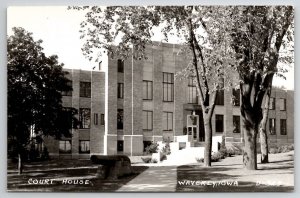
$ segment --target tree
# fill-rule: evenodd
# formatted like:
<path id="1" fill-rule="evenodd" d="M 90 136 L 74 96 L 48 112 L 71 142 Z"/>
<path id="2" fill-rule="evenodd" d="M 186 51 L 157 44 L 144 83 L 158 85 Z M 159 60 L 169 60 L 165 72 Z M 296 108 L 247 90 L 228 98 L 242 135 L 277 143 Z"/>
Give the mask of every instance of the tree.
<path id="1" fill-rule="evenodd" d="M 7 65 L 8 73 L 8 134 L 9 144 L 14 152 L 8 154 L 16 155 L 18 155 L 19 161 L 19 173 L 22 173 L 22 159 L 26 159 L 26 148 L 31 141 L 32 134 L 41 138 L 44 136 L 53 136 L 58 139 L 62 136 L 71 137 L 70 128 L 76 127 L 77 119 L 75 118 L 76 110 L 72 108 L 63 108 L 61 91 L 71 91 L 72 87 L 67 84 L 69 80 L 64 76 L 68 73 L 62 70 L 63 64 L 59 64 L 57 60 L 57 56 L 52 56 L 46 57 L 41 46 L 42 40 L 34 41 L 31 33 L 27 32 L 24 28 L 18 28 L 13 28 L 13 35 L 7 37 L 7 57 L 8 61 Z"/>
<path id="2" fill-rule="evenodd" d="M 291 35 L 287 34 L 290 26 L 293 20 L 293 6 L 238 6 L 233 8 L 232 17 L 232 46 L 236 53 L 236 58 L 238 61 L 237 69 L 240 79 L 241 99 L 242 97 L 241 105 L 242 125 L 245 144 L 243 156 L 243 162 L 245 167 L 252 170 L 257 169 L 257 157 L 256 142 L 259 125 L 263 117 L 262 108 L 261 108 L 264 97 L 272 81 L 273 76 L 278 70 L 277 62 L 280 58 L 279 54 L 280 48 L 284 43 L 284 37 L 286 34 L 289 41 Z"/>
<path id="3" fill-rule="evenodd" d="M 267 163 L 269 162 L 268 155 L 269 150 L 268 141 L 268 136 L 266 128 L 270 106 L 270 101 L 272 89 L 273 80 L 273 76 L 269 82 L 269 84 L 266 91 L 265 97 L 265 101 L 263 107 L 263 117 L 259 126 L 261 154 L 261 163 Z M 294 38 L 294 33 L 293 22 L 292 22 L 287 32 L 287 36 L 283 39 L 282 47 L 279 52 L 280 54 L 278 62 L 278 66 L 279 64 L 286 65 L 292 65 L 294 62 L 294 54 L 293 56 L 294 48 L 293 42 Z M 286 79 L 287 78 L 283 75 L 289 70 L 283 67 L 277 66 L 278 70 L 275 74 L 284 79 Z"/>
<path id="4" fill-rule="evenodd" d="M 231 68 L 233 60 L 229 49 L 227 29 L 226 23 L 224 23 L 225 15 L 229 15 L 227 7 L 171 6 L 122 7 L 118 6 L 101 8 L 96 6 L 92 7 L 73 7 L 74 9 L 86 11 L 86 19 L 81 24 L 82 39 L 85 39 L 85 43 L 82 49 L 84 54 L 91 60 L 95 57 L 97 62 L 102 50 L 107 51 L 109 56 L 113 57 L 116 56 L 125 59 L 131 56 L 136 59 L 146 59 L 147 55 L 145 52 L 146 46 L 152 44 L 152 36 L 155 34 L 154 27 L 158 27 L 166 40 L 170 37 L 175 36 L 182 39 L 183 43 L 181 53 L 185 54 L 191 61 L 181 73 L 186 76 L 193 75 L 196 81 L 198 95 L 200 99 L 200 104 L 202 108 L 205 130 L 205 156 L 204 161 L 206 166 L 211 166 L 212 136 L 212 117 L 215 107 L 215 103 L 218 90 L 224 89 L 224 84 L 223 80 L 227 74 L 226 68 Z"/>

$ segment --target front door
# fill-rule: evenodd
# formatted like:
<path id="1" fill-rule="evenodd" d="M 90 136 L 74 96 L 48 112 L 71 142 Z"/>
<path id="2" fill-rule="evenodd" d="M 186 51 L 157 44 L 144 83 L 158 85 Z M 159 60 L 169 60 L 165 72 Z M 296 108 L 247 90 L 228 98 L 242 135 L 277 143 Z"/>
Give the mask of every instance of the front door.
<path id="1" fill-rule="evenodd" d="M 198 127 L 196 126 L 189 126 L 191 127 L 187 127 L 188 133 L 188 135 L 191 135 L 194 141 L 198 141 L 199 140 L 197 130 L 198 132 Z"/>
<path id="2" fill-rule="evenodd" d="M 192 138 L 193 140 L 198 142 L 199 140 L 199 116 L 197 115 L 187 115 L 187 129 L 188 135 L 192 136 Z"/>

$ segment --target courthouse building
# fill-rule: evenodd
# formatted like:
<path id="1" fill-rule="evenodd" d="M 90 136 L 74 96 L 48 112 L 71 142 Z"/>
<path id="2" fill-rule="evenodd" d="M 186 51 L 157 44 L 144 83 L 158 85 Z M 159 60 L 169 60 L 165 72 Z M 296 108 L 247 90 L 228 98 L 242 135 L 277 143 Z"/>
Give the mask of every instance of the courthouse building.
<path id="1" fill-rule="evenodd" d="M 148 47 L 146 51 L 148 59 L 144 60 L 128 59 L 124 61 L 117 59 L 109 59 L 107 69 L 96 71 L 70 70 L 68 77 L 72 82 L 73 92 L 63 93 L 63 106 L 78 108 L 79 129 L 72 129 L 73 138 L 63 138 L 59 141 L 47 137 L 45 144 L 51 156 L 74 158 L 84 158 L 94 154 L 115 154 L 142 155 L 146 146 L 152 142 L 163 141 L 178 142 L 182 145 L 195 147 L 203 146 L 204 136 L 204 130 L 201 107 L 198 103 L 196 88 L 193 78 L 178 79 L 174 77 L 177 72 L 182 70 L 190 62 L 184 57 L 177 54 L 180 45 L 160 43 L 160 45 Z M 270 144 L 284 144 L 293 143 L 294 137 L 294 114 L 293 110 L 294 100 L 293 92 L 273 87 L 267 128 Z M 216 103 L 216 107 L 212 119 L 213 136 L 219 136 L 224 135 L 226 143 L 231 142 L 242 143 L 243 139 L 241 131 L 240 100 L 239 90 L 231 89 L 219 91 Z"/>

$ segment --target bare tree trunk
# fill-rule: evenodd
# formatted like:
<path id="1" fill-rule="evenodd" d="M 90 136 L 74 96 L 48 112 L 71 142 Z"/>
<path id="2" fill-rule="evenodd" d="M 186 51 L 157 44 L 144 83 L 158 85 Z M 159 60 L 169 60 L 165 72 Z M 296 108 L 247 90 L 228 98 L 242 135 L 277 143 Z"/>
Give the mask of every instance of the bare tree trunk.
<path id="1" fill-rule="evenodd" d="M 260 130 L 259 128 L 260 135 L 261 153 L 261 163 L 268 163 L 268 137 L 266 129 L 268 116 L 270 103 L 270 99 L 272 86 L 272 78 L 270 81 L 270 85 L 267 90 L 266 95 L 265 103 L 263 111 L 263 118 L 260 124 Z"/>
<path id="2" fill-rule="evenodd" d="M 260 129 L 260 137 L 261 153 L 261 163 L 266 163 L 270 162 L 268 160 L 268 139 L 266 131 L 266 128 L 261 126 Z M 267 121 L 262 121 L 265 122 Z"/>
<path id="3" fill-rule="evenodd" d="M 259 78 L 258 74 L 253 73 L 249 75 L 251 80 L 245 82 L 240 85 L 242 102 L 241 105 L 242 129 L 243 134 L 244 138 L 244 142 L 243 163 L 244 167 L 249 170 L 257 170 L 257 150 L 256 146 L 258 130 L 259 125 L 263 117 L 262 110 L 261 106 L 263 98 L 265 92 L 261 91 L 259 88 L 260 84 L 258 80 Z"/>
<path id="4" fill-rule="evenodd" d="M 204 165 L 207 167 L 211 166 L 211 162 L 212 144 L 212 131 L 211 116 L 208 115 L 204 113 L 204 119 L 205 137 L 205 146 L 204 161 Z"/>
<path id="5" fill-rule="evenodd" d="M 260 128 L 259 133 L 260 131 L 260 136 L 261 154 L 261 163 L 268 163 L 268 138 L 266 129 L 267 121 L 268 116 L 269 108 L 270 97 L 268 93 L 267 93 L 264 110 L 263 111 L 263 118 L 260 124 Z"/>
<path id="6" fill-rule="evenodd" d="M 22 165 L 23 161 L 22 163 L 22 157 L 20 153 L 18 155 L 18 173 L 19 175 L 22 174 L 23 170 L 23 163 Z"/>
<path id="7" fill-rule="evenodd" d="M 257 129 L 258 127 L 246 125 L 247 121 L 244 120 L 244 117 L 243 119 L 243 126 L 244 139 L 245 143 L 243 155 L 243 163 L 245 168 L 249 170 L 256 170 L 257 168 L 257 157 L 256 140 L 258 129 Z"/>

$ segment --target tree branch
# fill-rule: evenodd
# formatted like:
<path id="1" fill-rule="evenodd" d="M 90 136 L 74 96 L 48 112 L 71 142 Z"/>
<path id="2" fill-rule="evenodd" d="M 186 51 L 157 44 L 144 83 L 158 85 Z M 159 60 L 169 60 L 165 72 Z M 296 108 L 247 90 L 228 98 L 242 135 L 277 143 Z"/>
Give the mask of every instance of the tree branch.
<path id="1" fill-rule="evenodd" d="M 187 27 L 190 32 L 190 37 L 189 39 L 190 47 L 193 53 L 193 63 L 196 75 L 197 83 L 198 88 L 200 93 L 200 99 L 202 108 L 206 107 L 205 106 L 205 103 L 203 93 L 200 82 L 199 71 L 198 73 L 197 57 L 194 44 L 193 39 L 192 27 L 187 25 Z"/>

